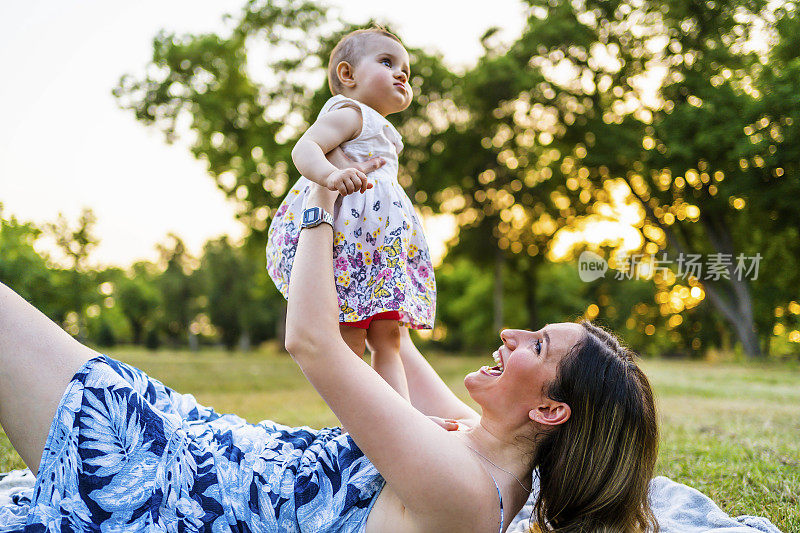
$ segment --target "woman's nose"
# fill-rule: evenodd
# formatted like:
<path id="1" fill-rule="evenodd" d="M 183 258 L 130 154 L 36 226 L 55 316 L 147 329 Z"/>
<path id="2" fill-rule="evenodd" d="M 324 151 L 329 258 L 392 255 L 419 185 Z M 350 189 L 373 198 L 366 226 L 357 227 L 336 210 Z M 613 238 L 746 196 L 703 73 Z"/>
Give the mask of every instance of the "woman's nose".
<path id="1" fill-rule="evenodd" d="M 407 79 L 405 72 L 401 71 L 396 75 L 396 78 L 400 79 L 401 81 L 405 82 Z"/>
<path id="2" fill-rule="evenodd" d="M 519 330 L 503 329 L 500 334 L 502 340 L 506 346 L 511 349 L 515 348 L 517 343 L 516 334 Z"/>

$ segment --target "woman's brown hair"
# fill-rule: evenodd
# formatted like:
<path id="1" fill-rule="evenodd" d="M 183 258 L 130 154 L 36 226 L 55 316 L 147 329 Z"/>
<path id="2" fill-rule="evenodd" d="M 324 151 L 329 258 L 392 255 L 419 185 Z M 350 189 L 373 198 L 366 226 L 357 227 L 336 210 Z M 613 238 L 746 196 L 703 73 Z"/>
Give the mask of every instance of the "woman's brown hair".
<path id="1" fill-rule="evenodd" d="M 634 360 L 634 354 L 620 343 L 612 334 L 584 320 L 585 336 L 561 362 L 555 378 L 546 391 L 549 398 L 570 405 L 571 413 L 569 420 L 544 434 L 536 447 L 535 464 L 539 471 L 540 491 L 534 506 L 541 531 L 625 533 L 658 530 L 658 525 L 648 503 L 648 489 L 657 456 L 658 430 L 653 394 L 648 379 Z"/>

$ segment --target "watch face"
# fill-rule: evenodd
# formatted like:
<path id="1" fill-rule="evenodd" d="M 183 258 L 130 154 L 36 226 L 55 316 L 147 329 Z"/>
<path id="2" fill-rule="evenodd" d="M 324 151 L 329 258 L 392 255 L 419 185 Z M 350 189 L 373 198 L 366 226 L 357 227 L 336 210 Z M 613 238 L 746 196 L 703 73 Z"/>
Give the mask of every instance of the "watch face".
<path id="1" fill-rule="evenodd" d="M 320 216 L 320 211 L 318 207 L 314 207 L 305 210 L 303 214 L 303 219 L 302 224 L 310 224 L 315 222 L 319 220 Z"/>

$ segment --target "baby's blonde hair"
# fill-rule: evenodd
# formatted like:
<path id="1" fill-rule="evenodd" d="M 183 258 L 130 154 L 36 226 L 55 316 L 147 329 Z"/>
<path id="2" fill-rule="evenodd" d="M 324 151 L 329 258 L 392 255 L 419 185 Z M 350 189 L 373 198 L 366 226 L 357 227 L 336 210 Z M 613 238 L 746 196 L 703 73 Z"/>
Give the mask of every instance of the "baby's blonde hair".
<path id="1" fill-rule="evenodd" d="M 336 67 L 342 61 L 347 61 L 354 69 L 363 56 L 366 41 L 373 35 L 382 35 L 393 39 L 403 45 L 401 40 L 382 26 L 375 24 L 369 28 L 354 30 L 340 39 L 331 52 L 328 67 L 328 84 L 332 95 L 341 94 L 344 90 L 344 86 L 340 81 L 336 72 Z"/>

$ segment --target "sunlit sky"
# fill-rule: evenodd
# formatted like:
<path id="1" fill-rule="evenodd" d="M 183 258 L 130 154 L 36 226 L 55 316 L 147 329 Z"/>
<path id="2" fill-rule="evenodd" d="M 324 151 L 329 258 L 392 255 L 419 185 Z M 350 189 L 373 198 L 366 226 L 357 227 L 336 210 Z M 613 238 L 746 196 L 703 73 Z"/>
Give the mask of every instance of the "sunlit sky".
<path id="1" fill-rule="evenodd" d="M 90 207 L 97 216 L 96 232 L 102 241 L 91 257 L 95 265 L 127 265 L 137 259 L 156 259 L 155 245 L 171 231 L 182 237 L 193 252 L 198 253 L 204 241 L 224 233 L 238 238 L 244 229 L 234 220 L 234 209 L 183 144 L 167 146 L 159 132 L 136 122 L 131 113 L 120 110 L 110 92 L 123 73 L 141 72 L 151 55 L 151 39 L 161 29 L 178 32 L 206 32 L 221 28 L 221 15 L 238 12 L 245 0 L 144 0 L 137 2 L 30 0 L 0 3 L 0 107 L 3 116 L 0 131 L 0 201 L 5 215 L 40 224 L 54 220 L 60 211 L 74 222 L 83 207 Z M 409 46 L 440 50 L 451 67 L 465 67 L 474 63 L 482 51 L 478 37 L 490 26 L 501 27 L 500 38 L 508 43 L 519 35 L 523 22 L 523 5 L 517 0 L 496 0 L 490 3 L 476 3 L 464 10 L 463 2 L 406 0 L 393 11 L 390 3 L 359 0 L 327 0 L 346 20 L 364 24 L 372 17 L 391 24 Z M 428 227 L 429 232 L 442 233 L 437 228 Z"/>

